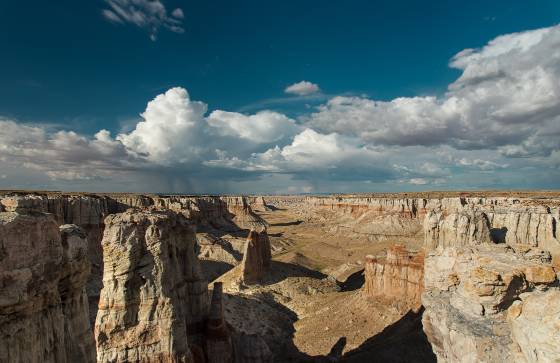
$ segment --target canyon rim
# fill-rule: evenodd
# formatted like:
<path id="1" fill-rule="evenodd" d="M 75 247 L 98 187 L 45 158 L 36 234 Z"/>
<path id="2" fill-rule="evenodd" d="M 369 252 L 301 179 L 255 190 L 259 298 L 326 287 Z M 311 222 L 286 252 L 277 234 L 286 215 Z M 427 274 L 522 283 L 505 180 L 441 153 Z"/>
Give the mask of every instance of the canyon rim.
<path id="1" fill-rule="evenodd" d="M 560 240 L 556 231 L 560 210 L 560 193 L 526 193 L 480 192 L 467 196 L 453 192 L 374 195 L 302 196 L 180 196 L 121 194 L 91 194 L 48 192 L 4 192 L 0 201 L 2 256 L 1 360 L 7 362 L 273 362 L 383 361 L 456 362 L 552 362 L 560 357 L 558 346 Z"/>

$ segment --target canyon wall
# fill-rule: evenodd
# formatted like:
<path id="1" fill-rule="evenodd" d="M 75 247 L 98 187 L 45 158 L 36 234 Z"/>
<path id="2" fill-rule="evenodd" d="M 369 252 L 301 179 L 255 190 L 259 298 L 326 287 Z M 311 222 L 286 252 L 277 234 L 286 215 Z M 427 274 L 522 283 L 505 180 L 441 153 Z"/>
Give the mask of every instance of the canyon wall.
<path id="1" fill-rule="evenodd" d="M 560 266 L 560 238 L 557 226 L 560 221 L 560 198 L 546 194 L 541 198 L 532 197 L 530 193 L 520 193 L 521 197 L 493 197 L 487 193 L 481 193 L 481 197 L 466 196 L 446 197 L 449 193 L 428 193 L 422 198 L 412 197 L 408 198 L 399 193 L 394 196 L 380 197 L 346 196 L 266 197 L 267 203 L 278 208 L 289 208 L 299 213 L 302 220 L 324 225 L 325 232 L 350 238 L 361 238 L 372 241 L 382 240 L 415 244 L 419 247 L 424 244 L 426 224 L 435 226 L 441 216 L 459 213 L 463 213 L 466 206 L 470 206 L 476 213 L 484 213 L 488 221 L 489 237 L 492 241 L 516 246 L 538 247 L 551 252 L 555 265 Z M 447 220 L 448 226 L 442 226 L 443 233 L 454 233 L 455 227 L 460 221 Z M 449 236 L 455 240 L 459 236 Z M 469 231 L 456 231 L 461 234 Z M 422 193 L 410 193 L 416 195 Z"/>
<path id="2" fill-rule="evenodd" d="M 103 284 L 95 327 L 98 362 L 124 362 L 133 361 L 156 362 L 189 362 L 194 360 L 188 344 L 201 346 L 203 330 L 203 321 L 207 311 L 207 283 L 199 273 L 194 229 L 182 215 L 169 211 L 144 210 L 127 212 L 107 217 L 105 230 L 102 243 L 104 252 L 104 267 Z"/>
<path id="3" fill-rule="evenodd" d="M 161 210 L 154 207 L 142 210 L 130 210 L 123 213 L 108 216 L 105 221 L 106 226 L 102 243 L 104 251 L 104 268 L 103 285 L 95 329 L 98 362 L 176 362 L 215 363 L 252 362 L 259 363 L 271 361 L 270 351 L 260 339 L 247 337 L 234 331 L 225 321 L 221 282 L 214 283 L 210 301 L 207 282 L 201 274 L 198 257 L 198 245 L 192 222 L 182 214 L 167 209 Z M 254 232 L 257 236 L 266 236 L 265 232 Z M 264 243 L 263 237 L 256 241 Z"/>
<path id="4" fill-rule="evenodd" d="M 93 339 L 88 317 L 88 303 L 85 287 L 90 268 L 90 264 L 87 257 L 87 243 L 84 232 L 76 225 L 64 225 L 59 227 L 53 215 L 40 212 L 36 203 L 28 200 L 11 198 L 0 201 L 4 212 L 0 212 L 0 362 L 95 362 L 95 353 Z"/>
<path id="5" fill-rule="evenodd" d="M 123 212 L 130 208 L 144 208 L 155 206 L 161 209 L 173 210 L 184 215 L 202 232 L 210 232 L 209 238 L 204 241 L 204 249 L 201 254 L 210 256 L 215 260 L 236 264 L 241 260 L 241 255 L 228 246 L 227 241 L 214 238 L 212 235 L 220 235 L 226 232 L 235 232 L 241 229 L 249 229 L 254 228 L 260 230 L 266 228 L 266 222 L 252 211 L 246 197 L 238 196 L 167 196 L 127 194 L 94 194 L 34 193 L 5 192 L 4 197 L 5 203 L 25 203 L 28 207 L 32 206 L 36 210 L 52 214 L 59 225 L 66 224 L 75 224 L 84 229 L 88 237 L 88 254 L 91 265 L 91 272 L 87 284 L 87 293 L 89 300 L 91 325 L 95 322 L 100 291 L 102 286 L 103 262 L 103 254 L 101 243 L 105 227 L 104 220 L 107 215 Z"/>
<path id="6" fill-rule="evenodd" d="M 424 305 L 423 329 L 439 362 L 551 362 L 560 360 L 560 349 L 555 342 L 560 341 L 560 302 L 559 243 L 556 227 L 558 219 L 558 200 L 547 200 L 504 198 L 445 198 L 437 200 L 412 201 L 394 200 L 395 204 L 351 198 L 334 200 L 327 198 L 306 198 L 318 205 L 307 212 L 311 222 L 323 222 L 327 225 L 342 221 L 346 223 L 345 228 L 354 228 L 352 218 L 368 224 L 367 219 L 373 219 L 375 224 L 398 221 L 397 226 L 410 222 L 422 224 L 422 250 L 416 256 L 397 244 L 388 249 L 386 257 L 366 256 L 363 295 L 406 308 Z"/>
<path id="7" fill-rule="evenodd" d="M 208 299 L 207 282 L 199 272 L 196 227 L 220 235 L 229 231 L 236 233 L 246 227 L 261 230 L 266 229 L 266 222 L 253 212 L 244 197 L 170 197 L 130 195 L 99 195 L 25 194 L 11 193 L 1 199 L 0 210 L 2 225 L 0 229 L 0 278 L 2 289 L 0 300 L 0 323 L 2 334 L 0 361 L 35 362 L 96 361 L 96 352 L 90 320 L 96 320 L 97 361 L 167 361 L 184 360 L 228 362 L 232 359 L 216 358 L 216 352 L 224 352 L 223 336 L 225 323 L 218 327 L 216 313 L 224 309 L 210 307 L 221 302 L 215 292 L 212 304 Z M 235 338 L 239 345 L 235 355 L 252 357 L 250 339 Z"/>
<path id="8" fill-rule="evenodd" d="M 525 235 L 523 240 L 507 239 L 501 243 L 495 243 L 491 235 L 492 218 L 472 205 L 465 205 L 462 209 L 450 214 L 437 210 L 430 213 L 425 222 L 426 254 L 424 273 L 425 277 L 425 291 L 422 297 L 424 307 L 423 328 L 440 362 L 550 362 L 560 359 L 560 348 L 551 342 L 559 341 L 558 323 L 560 319 L 560 290 L 557 273 L 553 265 L 550 252 L 541 248 L 539 236 Z M 500 216 L 502 221 L 515 220 L 520 213 L 514 209 L 511 216 Z M 544 211 L 531 216 L 526 220 L 546 220 Z M 540 227 L 532 225 L 524 231 L 534 230 Z"/>
<path id="9" fill-rule="evenodd" d="M 385 258 L 376 258 L 373 256 L 366 256 L 366 260 L 364 273 L 365 277 L 364 292 L 366 296 L 387 300 L 392 303 L 396 303 L 408 307 L 417 308 L 420 306 L 421 295 L 423 291 L 424 279 L 423 273 L 424 269 L 424 256 L 423 252 L 411 252 L 399 245 L 395 245 L 387 250 L 387 254 Z"/>
<path id="10" fill-rule="evenodd" d="M 560 357 L 557 344 L 549 343 L 559 341 L 560 290 L 556 266 L 560 266 L 560 245 L 557 228 L 560 212 L 558 199 L 491 197 L 368 198 L 364 197 L 266 197 L 266 201 L 241 197 L 113 195 L 71 195 L 53 193 L 3 198 L 0 203 L 0 361 L 33 362 L 95 361 L 95 348 L 88 318 L 96 317 L 97 358 L 100 362 L 137 360 L 152 361 L 270 361 L 270 351 L 256 339 L 233 332 L 221 316 L 223 309 L 219 285 L 215 286 L 213 299 L 209 300 L 206 282 L 198 269 L 198 255 L 233 264 L 241 262 L 245 283 L 258 283 L 270 262 L 270 242 L 266 233 L 266 223 L 250 208 L 291 208 L 303 220 L 345 237 L 423 244 L 425 253 L 412 254 L 400 247 L 389 248 L 386 258 L 366 258 L 364 295 L 405 302 L 407 306 L 417 306 L 421 300 L 426 309 L 423 318 L 424 330 L 439 360 L 445 362 L 503 361 L 536 362 L 554 361 Z M 242 231 L 251 229 L 244 251 L 222 237 Z M 197 237 L 201 242 L 201 252 L 197 248 Z"/>

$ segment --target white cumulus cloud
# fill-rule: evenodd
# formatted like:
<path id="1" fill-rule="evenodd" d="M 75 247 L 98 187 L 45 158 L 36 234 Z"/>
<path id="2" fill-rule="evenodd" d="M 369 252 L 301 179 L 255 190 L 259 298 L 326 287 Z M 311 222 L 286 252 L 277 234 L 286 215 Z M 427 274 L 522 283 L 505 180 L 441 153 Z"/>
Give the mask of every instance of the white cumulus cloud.
<path id="1" fill-rule="evenodd" d="M 114 137 L 106 129 L 87 135 L 46 125 L 24 123 L 9 119 L 0 119 L 0 156 L 1 184 L 5 187 L 19 183 L 21 187 L 41 178 L 48 185 L 86 188 L 102 186 L 109 190 L 131 190 L 139 185 L 165 192 L 246 192 L 243 188 L 274 191 L 311 188 L 315 191 L 357 191 L 375 187 L 373 183 L 383 184 L 386 189 L 425 189 L 443 185 L 447 188 L 560 187 L 560 26 L 500 36 L 479 49 L 467 49 L 454 56 L 449 65 L 460 70 L 461 74 L 448 88 L 445 94 L 437 96 L 403 97 L 384 102 L 364 97 L 337 96 L 297 120 L 278 112 L 267 110 L 251 114 L 215 110 L 209 113 L 205 102 L 192 100 L 187 90 L 180 87 L 172 88 L 150 100 L 136 124 Z M 317 85 L 303 81 L 288 87 L 293 94 L 305 96 L 320 91 Z M 134 12 L 119 13 L 116 6 L 110 8 L 116 22 L 135 17 Z M 110 0 L 113 4 L 141 6 L 146 0 Z M 183 18 L 182 11 L 173 11 L 171 16 L 176 19 Z M 152 1 L 153 11 L 160 11 L 159 1 Z M 142 18 L 138 14 L 138 24 L 144 24 Z"/>
<path id="2" fill-rule="evenodd" d="M 207 110 L 207 105 L 202 102 L 190 100 L 187 89 L 177 87 L 170 89 L 163 94 L 159 95 L 149 102 L 145 111 L 141 115 L 142 119 L 130 133 L 119 134 L 117 138 L 128 150 L 136 155 L 145 156 L 149 161 L 160 164 L 167 164 L 187 162 L 195 160 L 201 157 L 204 151 L 204 128 L 205 124 L 204 115 Z"/>
<path id="3" fill-rule="evenodd" d="M 387 154 L 359 145 L 359 140 L 339 135 L 335 133 L 327 134 L 322 134 L 310 129 L 305 129 L 294 137 L 291 143 L 283 147 L 276 146 L 261 153 L 255 153 L 245 160 L 224 153 L 218 154 L 219 158 L 205 162 L 206 166 L 228 168 L 241 170 L 280 173 L 297 173 L 321 175 L 327 175 L 331 178 L 336 179 L 349 178 L 353 179 L 388 178 L 392 173 L 392 169 L 387 162 Z"/>
<path id="4" fill-rule="evenodd" d="M 295 121 L 280 113 L 265 110 L 252 115 L 245 115 L 240 113 L 217 110 L 211 113 L 208 118 L 208 124 L 217 130 L 216 132 L 223 136 L 231 136 L 238 137 L 258 143 L 270 143 L 293 137 L 293 135 L 297 133 L 300 128 Z"/>
<path id="5" fill-rule="evenodd" d="M 312 83 L 308 81 L 302 81 L 295 83 L 285 88 L 285 93 L 292 94 L 300 96 L 305 96 L 317 93 L 321 90 L 320 89 L 318 85 L 314 83 Z"/>
<path id="6" fill-rule="evenodd" d="M 459 149 L 497 149 L 506 156 L 546 155 L 560 147 L 560 54 L 557 50 L 560 45 L 560 26 L 511 34 L 496 38 L 480 49 L 468 49 L 457 54 L 449 65 L 462 71 L 461 76 L 449 86 L 448 92 L 442 97 L 431 96 L 395 99 L 387 102 L 360 97 L 334 97 L 309 118 L 308 126 L 323 131 L 359 136 L 364 142 L 388 145 L 450 145 Z"/>
<path id="7" fill-rule="evenodd" d="M 15 122 L 11 120 L 0 120 L 0 161 L 7 165 L 16 166 L 47 172 L 50 177 L 55 179 L 62 175 L 67 180 L 69 175 L 74 179 L 81 179 L 79 175 L 86 176 L 90 179 L 107 177 L 121 170 L 125 171 L 138 162 L 130 155 L 122 144 L 111 139 L 109 132 L 105 130 L 99 131 L 92 139 L 72 131 L 50 131 L 47 127 L 35 125 L 28 125 Z"/>

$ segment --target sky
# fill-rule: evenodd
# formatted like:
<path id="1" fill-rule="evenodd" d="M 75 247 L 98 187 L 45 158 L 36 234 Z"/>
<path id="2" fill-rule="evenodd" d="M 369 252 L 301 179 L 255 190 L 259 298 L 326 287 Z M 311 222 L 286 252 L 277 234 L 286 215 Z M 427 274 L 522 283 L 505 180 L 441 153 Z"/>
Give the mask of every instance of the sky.
<path id="1" fill-rule="evenodd" d="M 560 189 L 560 1 L 513 1 L 290 1 L 87 0 L 81 2 L 62 0 L 54 2 L 34 1 L 3 3 L 0 19 L 0 189 L 39 189 L 102 192 L 205 193 L 340 193 L 390 191 L 498 189 Z"/>

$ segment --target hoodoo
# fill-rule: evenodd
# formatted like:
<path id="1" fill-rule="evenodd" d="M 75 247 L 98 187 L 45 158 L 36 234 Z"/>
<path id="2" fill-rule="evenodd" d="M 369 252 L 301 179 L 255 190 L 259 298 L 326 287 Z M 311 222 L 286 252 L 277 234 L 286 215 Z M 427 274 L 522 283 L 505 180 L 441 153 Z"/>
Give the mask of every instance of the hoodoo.
<path id="1" fill-rule="evenodd" d="M 242 281 L 246 284 L 254 284 L 262 280 L 265 272 L 269 269 L 271 261 L 271 248 L 269 239 L 266 230 L 259 232 L 255 230 L 250 230 L 245 247 L 243 259 L 241 265 Z"/>

